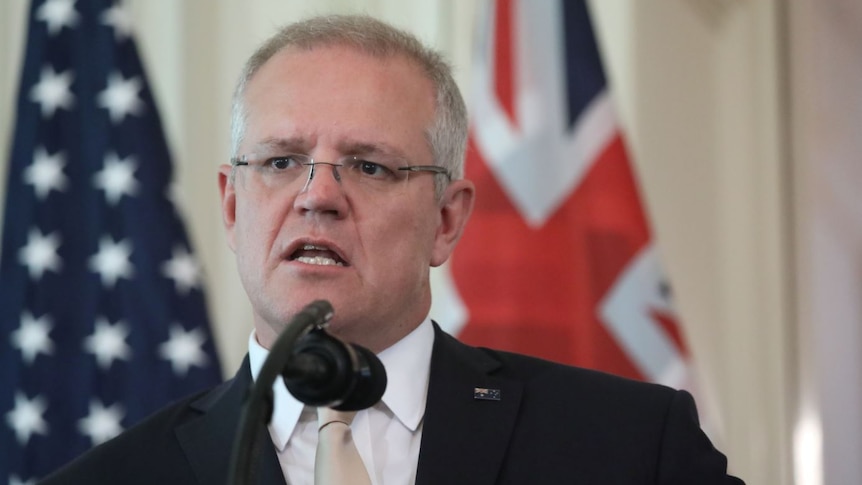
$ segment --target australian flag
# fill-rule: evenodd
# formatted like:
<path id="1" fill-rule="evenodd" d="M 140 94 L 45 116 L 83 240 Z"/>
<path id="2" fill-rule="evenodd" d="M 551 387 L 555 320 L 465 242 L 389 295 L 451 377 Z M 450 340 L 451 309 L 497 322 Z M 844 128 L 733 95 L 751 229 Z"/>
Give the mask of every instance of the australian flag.
<path id="1" fill-rule="evenodd" d="M 172 197 L 172 166 L 157 112 L 133 41 L 129 16 L 121 5 L 108 0 L 37 0 L 31 6 L 27 47 L 17 104 L 17 116 L 8 175 L 0 268 L 0 483 L 33 483 L 89 448 L 107 440 L 175 398 L 219 382 L 221 376 L 206 313 L 200 268 L 194 257 Z"/>

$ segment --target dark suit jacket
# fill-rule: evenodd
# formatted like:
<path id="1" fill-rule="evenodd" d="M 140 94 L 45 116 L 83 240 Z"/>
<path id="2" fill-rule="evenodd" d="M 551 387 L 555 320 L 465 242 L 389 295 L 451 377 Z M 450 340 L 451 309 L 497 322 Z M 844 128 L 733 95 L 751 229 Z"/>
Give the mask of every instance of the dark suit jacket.
<path id="1" fill-rule="evenodd" d="M 635 382 L 592 371 L 564 366 L 520 355 L 466 346 L 436 327 L 416 484 L 424 485 L 479 484 L 742 484 L 740 480 L 726 475 L 726 460 L 701 431 L 691 395 L 653 384 Z M 247 358 L 234 378 L 209 391 L 172 405 L 116 438 L 96 448 L 47 479 L 44 484 L 141 484 L 152 485 L 225 484 L 242 401 L 252 381 Z M 268 433 L 262 432 L 263 453 L 258 472 L 258 484 L 285 484 Z M 499 400 L 481 400 L 474 397 L 476 387 L 499 390 Z"/>

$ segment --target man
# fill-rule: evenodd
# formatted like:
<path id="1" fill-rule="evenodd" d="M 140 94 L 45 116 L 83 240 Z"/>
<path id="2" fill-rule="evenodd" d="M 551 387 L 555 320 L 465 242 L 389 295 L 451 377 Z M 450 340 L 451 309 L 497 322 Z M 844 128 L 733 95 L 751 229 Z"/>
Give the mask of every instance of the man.
<path id="1" fill-rule="evenodd" d="M 79 459 L 45 483 L 224 483 L 243 398 L 275 339 L 295 314 L 313 300 L 328 299 L 335 309 L 329 332 L 375 351 L 387 369 L 389 384 L 382 401 L 367 410 L 360 411 L 349 425 L 368 481 L 377 484 L 515 484 L 538 483 L 665 484 L 729 484 L 742 482 L 726 475 L 726 461 L 700 430 L 692 400 L 687 393 L 516 355 L 464 346 L 445 334 L 428 317 L 431 300 L 429 268 L 443 264 L 452 252 L 472 209 L 474 184 L 461 178 L 467 130 L 465 105 L 444 61 L 409 35 L 370 18 L 333 16 L 312 19 L 284 28 L 251 56 L 233 98 L 233 162 L 220 168 L 221 209 L 230 247 L 236 255 L 238 270 L 254 311 L 254 331 L 249 341 L 249 355 L 234 378 L 216 389 L 180 402 Z M 317 410 L 298 403 L 278 381 L 274 387 L 275 408 L 258 473 L 262 483 L 313 484 L 318 431 Z"/>

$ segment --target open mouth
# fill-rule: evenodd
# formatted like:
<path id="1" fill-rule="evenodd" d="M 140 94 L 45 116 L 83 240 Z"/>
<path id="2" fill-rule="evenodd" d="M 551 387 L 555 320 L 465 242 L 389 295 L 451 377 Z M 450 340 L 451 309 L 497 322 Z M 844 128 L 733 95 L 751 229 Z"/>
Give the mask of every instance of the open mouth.
<path id="1" fill-rule="evenodd" d="M 288 256 L 290 261 L 297 261 L 305 264 L 327 266 L 347 266 L 347 262 L 335 251 L 325 246 L 313 244 L 304 244 Z"/>

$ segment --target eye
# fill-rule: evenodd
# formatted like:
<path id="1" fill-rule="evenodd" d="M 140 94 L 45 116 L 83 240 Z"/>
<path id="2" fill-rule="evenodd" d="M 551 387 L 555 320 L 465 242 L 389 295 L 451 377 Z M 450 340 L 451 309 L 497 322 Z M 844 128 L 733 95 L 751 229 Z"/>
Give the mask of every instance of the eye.
<path id="1" fill-rule="evenodd" d="M 293 155 L 289 155 L 285 156 L 275 157 L 267 159 L 265 164 L 266 168 L 270 168 L 276 171 L 282 171 L 299 168 L 304 164 L 300 156 Z"/>
<path id="2" fill-rule="evenodd" d="M 395 177 L 394 171 L 384 163 L 357 158 L 353 158 L 343 163 L 346 169 L 357 176 L 366 179 L 379 179 L 383 180 Z"/>
<path id="3" fill-rule="evenodd" d="M 359 171 L 363 173 L 364 175 L 375 176 L 383 174 L 387 169 L 381 165 L 374 162 L 369 161 L 365 160 L 359 160 L 358 165 Z"/>

